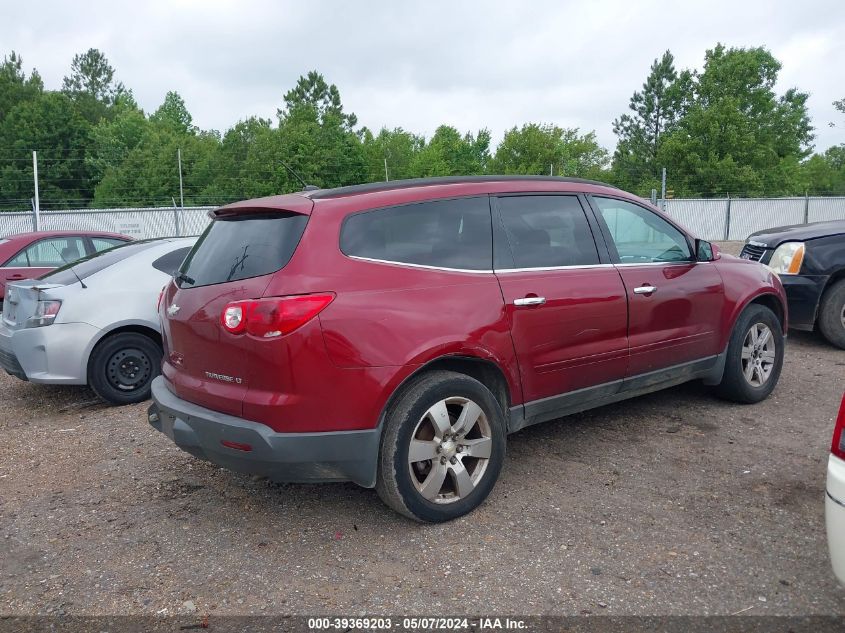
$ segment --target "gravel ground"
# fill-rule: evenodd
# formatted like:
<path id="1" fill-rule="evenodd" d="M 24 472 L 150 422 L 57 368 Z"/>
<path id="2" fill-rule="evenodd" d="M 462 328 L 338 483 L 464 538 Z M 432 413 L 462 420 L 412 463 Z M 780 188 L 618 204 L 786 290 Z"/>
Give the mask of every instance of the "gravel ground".
<path id="1" fill-rule="evenodd" d="M 85 388 L 37 386 L 0 376 L 0 614 L 345 614 L 459 614 L 463 613 L 695 615 L 743 613 L 761 615 L 845 615 L 845 592 L 833 579 L 827 555 L 823 515 L 825 468 L 833 420 L 845 386 L 845 354 L 809 334 L 791 333 L 782 381 L 768 401 L 752 407 L 719 402 L 700 384 L 690 384 L 524 430 L 509 438 L 507 462 L 492 496 L 477 512 L 449 524 L 423 527 L 384 508 L 375 493 L 350 484 L 278 485 L 227 472 L 184 454 L 146 424 L 144 405 L 108 409 Z"/>

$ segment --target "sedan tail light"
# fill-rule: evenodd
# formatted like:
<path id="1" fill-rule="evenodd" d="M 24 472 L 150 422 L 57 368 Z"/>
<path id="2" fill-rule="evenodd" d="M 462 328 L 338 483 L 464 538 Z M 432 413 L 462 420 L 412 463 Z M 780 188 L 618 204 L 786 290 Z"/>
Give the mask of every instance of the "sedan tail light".
<path id="1" fill-rule="evenodd" d="M 221 323 L 224 329 L 233 334 L 247 333 L 258 338 L 273 338 L 290 333 L 309 321 L 331 303 L 335 297 L 334 293 L 315 294 L 268 298 L 233 302 L 226 305 L 221 315 Z"/>
<path id="2" fill-rule="evenodd" d="M 845 459 L 845 396 L 844 394 L 834 429 L 831 447 L 831 453 L 842 459 Z"/>
<path id="3" fill-rule="evenodd" d="M 59 300 L 37 300 L 36 309 L 34 315 L 27 320 L 26 327 L 40 327 L 49 325 L 53 323 L 59 311 L 62 302 Z"/>

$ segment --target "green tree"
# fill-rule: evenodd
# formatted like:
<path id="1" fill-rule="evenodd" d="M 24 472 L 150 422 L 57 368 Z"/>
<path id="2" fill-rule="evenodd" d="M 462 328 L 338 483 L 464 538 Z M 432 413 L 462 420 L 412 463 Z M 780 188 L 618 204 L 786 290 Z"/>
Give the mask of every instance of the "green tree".
<path id="1" fill-rule="evenodd" d="M 366 181 L 379 181 L 385 179 L 385 161 L 387 165 L 387 177 L 392 180 L 411 178 L 415 175 L 411 168 L 416 156 L 421 150 L 425 142 L 422 137 L 398 128 L 391 130 L 383 127 L 375 137 L 369 129 L 364 128 L 361 135 L 363 151 L 367 168 Z"/>
<path id="2" fill-rule="evenodd" d="M 490 166 L 491 172 L 507 174 L 560 175 L 591 178 L 601 178 L 608 159 L 608 152 L 599 145 L 593 132 L 581 134 L 577 128 L 567 129 L 550 124 L 541 124 L 529 123 L 519 128 L 515 127 L 508 131 L 499 145 Z"/>
<path id="3" fill-rule="evenodd" d="M 4 163 L 0 175 L 0 200 L 15 201 L 19 208 L 22 201 L 28 201 L 34 194 L 30 151 L 38 150 L 40 196 L 43 207 L 83 206 L 92 198 L 93 184 L 89 168 L 85 161 L 85 151 L 89 147 L 91 127 L 72 106 L 70 99 L 61 93 L 47 92 L 34 99 L 21 102 L 12 109 L 0 124 L 0 146 L 11 152 L 15 159 Z"/>
<path id="4" fill-rule="evenodd" d="M 325 187 L 332 187 L 362 182 L 366 177 L 367 169 L 360 138 L 353 128 L 357 123 L 357 116 L 344 112 L 339 92 L 334 84 L 329 85 L 319 73 L 313 71 L 298 79 L 296 87 L 285 94 L 285 107 L 278 111 L 279 121 L 278 136 L 286 163 L 308 182 Z M 285 190 L 297 190 L 302 188 L 296 179 L 287 176 Z"/>
<path id="5" fill-rule="evenodd" d="M 196 132 L 193 122 L 192 116 L 188 110 L 184 101 L 180 95 L 174 91 L 169 91 L 166 95 L 163 103 L 150 117 L 151 121 L 163 124 L 171 128 L 177 133 L 190 134 Z"/>
<path id="6" fill-rule="evenodd" d="M 727 48 L 720 45 L 706 53 L 704 70 L 695 83 L 695 99 L 671 132 L 666 136 L 658 152 L 658 162 L 667 166 L 672 187 L 680 194 L 709 196 L 735 192 L 740 195 L 781 195 L 798 193 L 801 187 L 799 162 L 808 155 L 813 134 L 806 108 L 807 95 L 791 88 L 778 98 L 774 90 L 781 64 L 764 48 Z"/>
<path id="7" fill-rule="evenodd" d="M 23 69 L 23 59 L 13 51 L 9 55 L 4 57 L 3 61 L 0 65 L 0 123 L 4 120 L 10 111 L 21 102 L 37 98 L 43 91 L 43 83 L 37 71 L 33 70 L 28 78 Z"/>
<path id="8" fill-rule="evenodd" d="M 134 102 L 132 95 L 121 83 L 115 80 L 115 71 L 104 54 L 97 49 L 92 48 L 84 53 L 75 55 L 72 61 L 70 74 L 63 79 L 62 92 L 72 99 L 83 117 L 93 124 L 97 123 L 100 119 L 109 115 L 111 107 L 121 98 Z"/>
<path id="9" fill-rule="evenodd" d="M 688 71 L 676 72 L 672 53 L 667 50 L 660 59 L 655 59 L 641 91 L 634 92 L 629 104 L 630 114 L 623 114 L 613 122 L 613 129 L 619 140 L 613 159 L 613 179 L 624 188 L 646 193 L 659 181 L 662 166 L 658 164 L 657 158 L 666 133 L 672 130 L 689 106 L 693 95 L 694 76 Z"/>
<path id="10" fill-rule="evenodd" d="M 438 127 L 430 140 L 421 147 L 412 160 L 409 171 L 416 177 L 486 174 L 490 156 L 490 134 L 488 130 L 481 130 L 475 135 L 469 132 L 462 136 L 454 127 L 442 125 Z"/>

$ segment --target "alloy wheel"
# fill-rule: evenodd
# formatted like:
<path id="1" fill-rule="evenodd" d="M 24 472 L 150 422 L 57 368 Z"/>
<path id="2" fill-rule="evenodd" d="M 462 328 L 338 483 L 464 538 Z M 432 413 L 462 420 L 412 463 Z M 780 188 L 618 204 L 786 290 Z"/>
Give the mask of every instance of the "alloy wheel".
<path id="1" fill-rule="evenodd" d="M 748 383 L 755 387 L 761 387 L 769 380 L 775 364 L 777 352 L 775 340 L 769 327 L 763 323 L 755 323 L 748 331 L 743 341 L 741 357 L 743 375 Z"/>
<path id="2" fill-rule="evenodd" d="M 414 486 L 423 497 L 431 502 L 444 504 L 453 503 L 465 498 L 473 492 L 483 477 L 490 461 L 493 444 L 490 422 L 480 406 L 471 400 L 461 397 L 451 397 L 439 401 L 428 409 L 418 422 L 411 437 L 408 455 L 408 465 Z"/>

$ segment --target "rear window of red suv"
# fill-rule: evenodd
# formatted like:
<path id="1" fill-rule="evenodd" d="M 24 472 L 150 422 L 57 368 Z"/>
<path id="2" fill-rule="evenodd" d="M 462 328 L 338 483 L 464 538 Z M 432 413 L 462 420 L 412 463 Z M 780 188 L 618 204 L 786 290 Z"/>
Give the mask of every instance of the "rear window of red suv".
<path id="1" fill-rule="evenodd" d="M 302 235 L 308 220 L 308 216 L 292 213 L 260 213 L 217 219 L 209 225 L 187 257 L 180 269 L 177 279 L 180 287 L 197 287 L 223 283 L 270 274 L 283 268 L 290 260 Z"/>

